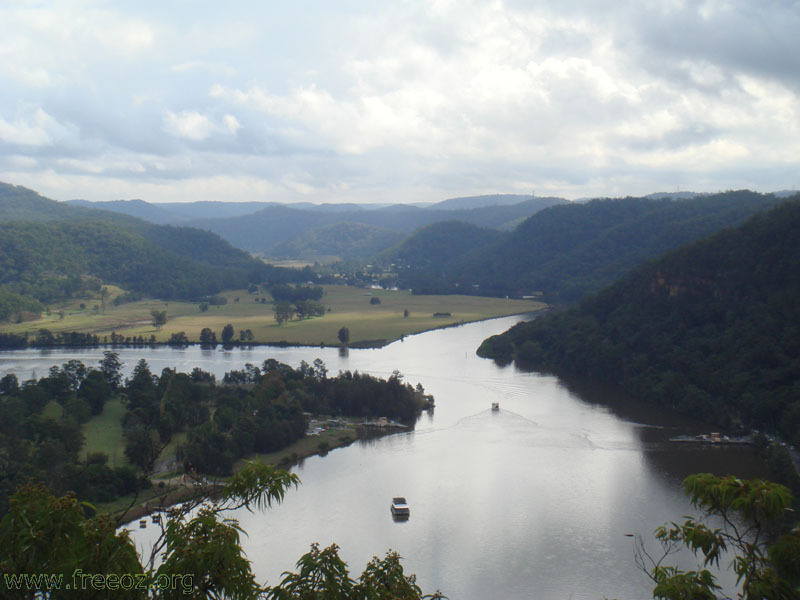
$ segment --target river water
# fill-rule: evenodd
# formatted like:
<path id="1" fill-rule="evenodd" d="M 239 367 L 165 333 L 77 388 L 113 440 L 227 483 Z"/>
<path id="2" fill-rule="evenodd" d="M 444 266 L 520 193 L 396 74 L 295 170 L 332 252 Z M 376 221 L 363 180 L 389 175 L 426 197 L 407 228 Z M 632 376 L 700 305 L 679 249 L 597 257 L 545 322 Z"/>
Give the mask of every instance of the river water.
<path id="1" fill-rule="evenodd" d="M 334 348 L 258 348 L 232 351 L 170 348 L 117 350 L 128 371 L 144 356 L 155 373 L 168 366 L 189 372 L 196 365 L 221 377 L 225 371 L 272 357 L 294 366 L 322 358 L 332 375 L 345 368 L 387 377 L 397 368 L 411 384 L 421 383 L 437 400 L 434 414 L 423 414 L 414 432 L 398 434 L 332 451 L 326 457 L 311 457 L 295 468 L 303 484 L 287 495 L 283 504 L 264 513 L 236 515 L 247 534 L 242 543 L 260 581 L 275 583 L 315 541 L 324 546 L 336 542 L 356 577 L 370 558 L 392 549 L 403 555 L 406 573 L 415 573 L 425 593 L 439 589 L 453 600 L 651 598 L 652 582 L 635 565 L 629 532 L 649 536 L 655 526 L 693 512 L 678 484 L 689 473 L 704 471 L 748 477 L 766 476 L 765 466 L 746 448 L 669 444 L 669 436 L 707 432 L 708 428 L 580 382 L 565 382 L 553 376 L 524 372 L 477 357 L 474 352 L 483 339 L 506 329 L 524 317 L 509 317 L 411 336 L 382 349 L 352 350 L 344 357 Z M 75 357 L 92 366 L 102 357 L 102 350 L 0 352 L 0 373 L 15 372 L 21 379 L 45 375 L 49 367 Z M 412 513 L 407 522 L 394 522 L 388 509 L 392 496 L 406 496 Z M 153 530 L 133 531 L 136 542 L 145 546 Z M 683 556 L 684 567 L 695 566 L 691 557 Z M 501 411 L 491 412 L 491 402 L 500 402 Z"/>

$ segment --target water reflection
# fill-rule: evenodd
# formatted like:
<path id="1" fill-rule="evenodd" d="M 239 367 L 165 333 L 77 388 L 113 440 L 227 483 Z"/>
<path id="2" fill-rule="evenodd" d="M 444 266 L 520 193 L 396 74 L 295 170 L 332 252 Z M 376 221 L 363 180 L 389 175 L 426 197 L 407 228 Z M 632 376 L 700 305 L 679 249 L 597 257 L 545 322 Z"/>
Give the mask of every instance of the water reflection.
<path id="1" fill-rule="evenodd" d="M 763 468 L 745 448 L 688 447 L 668 443 L 669 436 L 705 427 L 580 381 L 563 381 L 552 375 L 525 372 L 478 358 L 473 352 L 484 338 L 504 330 L 520 318 L 508 318 L 426 333 L 378 350 L 353 349 L 341 356 L 338 348 L 262 348 L 204 351 L 194 348 L 119 351 L 129 370 L 144 355 L 155 373 L 168 366 L 189 372 L 195 365 L 221 376 L 225 371 L 271 357 L 294 366 L 322 357 L 331 373 L 348 369 L 385 377 L 398 368 L 412 386 L 419 382 L 436 398 L 436 411 L 420 418 L 414 432 L 358 442 L 322 457 L 311 457 L 295 467 L 303 484 L 287 496 L 284 503 L 268 513 L 237 514 L 248 536 L 242 541 L 260 581 L 276 582 L 315 541 L 325 545 L 336 542 L 357 575 L 372 556 L 392 549 L 402 554 L 407 572 L 418 574 L 418 582 L 425 591 L 440 589 L 453 599 L 650 598 L 652 583 L 634 564 L 628 532 L 647 535 L 656 526 L 692 511 L 677 483 L 688 473 L 703 470 L 744 475 L 764 474 Z M 0 368 L 28 375 L 75 357 L 95 365 L 103 350 L 61 351 L 0 353 Z M 387 502 L 399 492 L 413 501 L 414 518 L 401 523 L 389 518 Z M 150 528 L 132 533 L 138 544 L 147 545 Z M 499 402 L 500 411 L 492 413 L 492 402 Z"/>

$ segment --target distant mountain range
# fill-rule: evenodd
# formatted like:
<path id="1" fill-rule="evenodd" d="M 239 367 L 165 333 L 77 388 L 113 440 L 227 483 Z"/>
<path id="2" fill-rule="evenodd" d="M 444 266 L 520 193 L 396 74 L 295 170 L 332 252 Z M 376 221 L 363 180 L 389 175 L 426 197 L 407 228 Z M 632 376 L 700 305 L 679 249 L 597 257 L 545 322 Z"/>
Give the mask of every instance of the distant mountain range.
<path id="1" fill-rule="evenodd" d="M 523 219 L 546 207 L 568 202 L 559 198 L 535 198 L 518 195 L 487 195 L 451 199 L 424 207 L 410 204 L 315 204 L 307 203 L 289 204 L 250 202 L 200 202 L 151 204 L 138 200 L 99 202 L 76 200 L 67 203 L 87 208 L 103 209 L 136 217 L 158 224 L 180 224 L 208 230 L 216 233 L 237 247 L 274 258 L 297 258 L 308 259 L 331 254 L 331 249 L 337 249 L 336 256 L 343 258 L 367 258 L 395 244 L 404 236 L 423 226 L 439 221 L 456 220 L 499 229 L 510 229 Z M 354 224 L 363 225 L 358 229 L 353 229 Z"/>

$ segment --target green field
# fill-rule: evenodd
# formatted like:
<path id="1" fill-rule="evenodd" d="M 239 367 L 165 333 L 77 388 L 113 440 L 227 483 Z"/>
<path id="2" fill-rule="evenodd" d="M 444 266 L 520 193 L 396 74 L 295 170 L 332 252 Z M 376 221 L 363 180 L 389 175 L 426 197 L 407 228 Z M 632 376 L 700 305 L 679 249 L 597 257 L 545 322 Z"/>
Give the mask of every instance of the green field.
<path id="1" fill-rule="evenodd" d="M 82 432 L 86 438 L 82 453 L 84 457 L 92 452 L 103 452 L 109 457 L 108 466 L 113 467 L 121 466 L 127 463 L 124 453 L 125 444 L 122 433 L 122 418 L 125 411 L 119 396 L 115 396 L 105 404 L 102 413 L 89 419 L 82 427 Z"/>
<path id="2" fill-rule="evenodd" d="M 206 327 L 214 330 L 219 341 L 224 326 L 229 323 L 234 327 L 236 341 L 240 330 L 251 329 L 257 343 L 273 343 L 284 342 L 307 345 L 338 345 L 337 331 L 344 326 L 350 329 L 350 345 L 373 340 L 393 341 L 403 336 L 443 326 L 532 311 L 544 308 L 544 304 L 535 301 L 453 295 L 439 296 L 413 295 L 407 291 L 370 290 L 346 286 L 323 286 L 326 292 L 321 301 L 329 311 L 323 316 L 279 325 L 275 322 L 270 296 L 259 294 L 250 294 L 245 290 L 235 290 L 220 294 L 228 299 L 228 304 L 209 307 L 208 312 L 201 312 L 198 303 L 148 300 L 114 306 L 109 300 L 103 312 L 99 297 L 73 300 L 65 304 L 50 306 L 50 313 L 38 319 L 17 324 L 4 324 L 0 331 L 35 334 L 42 327 L 54 332 L 73 331 L 96 334 L 102 339 L 114 332 L 126 336 L 154 336 L 158 342 L 166 342 L 171 334 L 183 331 L 191 341 L 198 341 L 201 330 Z M 150 314 L 151 310 L 165 310 L 169 319 L 161 331 L 154 328 Z M 118 289 L 111 287 L 111 299 L 122 292 Z M 369 304 L 372 297 L 380 298 L 381 304 Z M 451 317 L 432 317 L 437 313 L 450 313 Z M 409 316 L 404 318 L 404 310 L 409 310 Z"/>

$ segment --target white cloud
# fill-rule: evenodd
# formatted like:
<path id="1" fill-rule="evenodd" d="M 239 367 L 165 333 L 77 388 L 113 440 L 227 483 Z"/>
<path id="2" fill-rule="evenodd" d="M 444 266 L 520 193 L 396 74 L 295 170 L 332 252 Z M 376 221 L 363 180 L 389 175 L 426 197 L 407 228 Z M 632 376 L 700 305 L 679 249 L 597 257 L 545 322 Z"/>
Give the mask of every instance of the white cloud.
<path id="1" fill-rule="evenodd" d="M 223 122 L 225 126 L 230 133 L 235 134 L 242 127 L 236 117 L 230 114 L 226 114 L 223 118 Z"/>
<path id="2" fill-rule="evenodd" d="M 254 181 L 270 182 L 260 189 L 283 199 L 315 194 L 344 199 L 389 197 L 408 200 L 472 193 L 537 189 L 537 193 L 606 194 L 627 184 L 622 193 L 647 193 L 680 176 L 683 186 L 732 187 L 723 179 L 733 173 L 752 188 L 800 163 L 800 43 L 795 33 L 800 17 L 790 2 L 751 3 L 741 0 L 713 2 L 505 1 L 443 0 L 364 5 L 358 13 L 313 2 L 302 9 L 258 3 L 228 7 L 115 4 L 86 0 L 82 3 L 18 4 L 0 9 L 0 141 L 45 169 L 88 177 L 162 196 L 168 188 L 187 190 L 191 181 L 241 176 L 251 191 Z M 797 182 L 781 179 L 769 187 L 789 187 Z"/>
<path id="3" fill-rule="evenodd" d="M 14 145 L 35 147 L 52 146 L 57 142 L 64 141 L 76 135 L 75 127 L 58 123 L 55 119 L 41 108 L 37 107 L 23 111 L 25 113 L 12 121 L 0 117 L 0 140 Z"/>
<path id="4" fill-rule="evenodd" d="M 167 132 L 173 135 L 194 141 L 198 141 L 206 139 L 215 131 L 215 127 L 205 115 L 202 115 L 196 111 L 185 110 L 178 113 L 167 111 L 164 116 L 164 127 Z"/>

